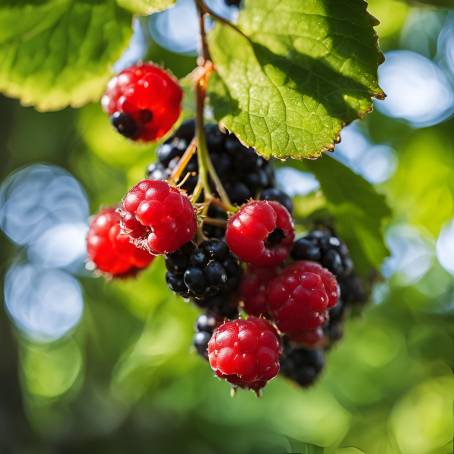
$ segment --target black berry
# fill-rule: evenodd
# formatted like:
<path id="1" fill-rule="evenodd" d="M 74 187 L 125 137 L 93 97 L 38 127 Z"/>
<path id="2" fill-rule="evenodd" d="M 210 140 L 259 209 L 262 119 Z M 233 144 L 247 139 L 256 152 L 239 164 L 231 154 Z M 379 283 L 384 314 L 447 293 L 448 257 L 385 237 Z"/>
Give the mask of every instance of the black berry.
<path id="1" fill-rule="evenodd" d="M 311 350 L 300 347 L 292 346 L 288 341 L 284 341 L 284 350 L 280 360 L 281 368 L 281 373 L 294 381 L 302 387 L 308 387 L 316 381 L 323 369 L 325 361 L 323 350 Z"/>
<path id="2" fill-rule="evenodd" d="M 307 260 L 316 261 L 333 273 L 338 279 L 344 277 L 349 276 L 353 270 L 353 264 L 347 246 L 342 242 L 328 229 L 318 229 L 312 231 L 307 235 L 295 241 L 291 254 L 291 257 L 295 260 Z"/>

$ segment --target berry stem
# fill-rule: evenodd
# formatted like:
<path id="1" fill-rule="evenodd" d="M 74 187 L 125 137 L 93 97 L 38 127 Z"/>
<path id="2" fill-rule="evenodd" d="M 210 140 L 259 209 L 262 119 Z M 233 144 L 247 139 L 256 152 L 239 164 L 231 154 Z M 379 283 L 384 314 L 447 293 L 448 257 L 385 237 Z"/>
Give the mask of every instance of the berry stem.
<path id="1" fill-rule="evenodd" d="M 215 226 L 221 227 L 225 227 L 227 223 L 228 222 L 222 219 L 218 219 L 209 217 L 205 217 L 203 220 L 204 223 Z"/>
<path id="2" fill-rule="evenodd" d="M 183 155 L 179 161 L 177 166 L 173 171 L 169 179 L 169 181 L 175 184 L 180 180 L 181 176 L 190 160 L 195 152 L 197 147 L 197 143 L 195 139 L 193 139 L 185 151 Z"/>
<path id="3" fill-rule="evenodd" d="M 209 60 L 211 60 L 208 45 L 206 40 L 205 17 L 207 11 L 205 10 L 203 1 L 196 0 L 196 4 L 199 14 L 199 20 L 200 34 L 202 47 L 201 51 L 203 52 L 201 56 L 204 61 L 202 62 L 204 63 Z"/>
<path id="4" fill-rule="evenodd" d="M 205 91 L 204 79 L 201 79 L 196 82 L 195 86 L 196 98 L 196 129 L 197 149 L 199 173 L 199 180 L 197 186 L 200 186 L 200 189 L 204 191 L 205 198 L 213 196 L 210 186 L 208 176 L 208 164 L 210 160 L 206 142 L 204 127 L 204 113 Z"/>
<path id="5" fill-rule="evenodd" d="M 210 11 L 205 9 L 206 5 L 201 0 L 196 0 L 197 7 L 199 12 L 200 22 L 200 32 L 202 44 L 202 54 L 198 64 L 201 69 L 200 76 L 195 78 L 196 112 L 196 133 L 199 171 L 199 180 L 193 194 L 193 201 L 196 202 L 203 189 L 205 200 L 210 200 L 214 199 L 210 185 L 208 175 L 212 180 L 222 202 L 228 211 L 236 212 L 236 209 L 231 203 L 227 193 L 224 188 L 211 161 L 206 142 L 204 123 L 204 112 L 207 86 L 209 78 L 213 69 L 213 65 L 209 57 L 209 52 L 206 37 L 206 33 L 204 21 L 204 15 Z"/>

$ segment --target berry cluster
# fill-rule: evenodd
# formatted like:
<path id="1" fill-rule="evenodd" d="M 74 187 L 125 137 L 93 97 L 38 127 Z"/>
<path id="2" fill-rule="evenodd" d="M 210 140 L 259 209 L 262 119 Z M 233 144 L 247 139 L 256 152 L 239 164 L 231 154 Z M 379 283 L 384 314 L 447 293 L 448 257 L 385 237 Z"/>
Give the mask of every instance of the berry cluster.
<path id="1" fill-rule="evenodd" d="M 275 187 L 275 178 L 274 171 L 270 163 L 256 154 L 255 150 L 245 147 L 234 135 L 223 133 L 216 124 L 207 124 L 205 128 L 206 141 L 212 163 L 232 203 L 240 205 L 252 198 L 258 198 L 262 200 L 276 200 L 283 204 L 291 213 L 292 209 L 292 202 L 289 196 Z M 167 180 L 178 165 L 181 158 L 195 135 L 195 123 L 192 119 L 182 124 L 169 139 L 164 142 L 157 150 L 157 161 L 149 165 L 146 173 L 146 177 L 153 180 Z M 191 196 L 197 182 L 198 158 L 195 154 L 186 166 L 187 180 L 180 186 Z M 225 219 L 225 212 L 219 213 L 219 210 L 213 210 L 214 216 L 223 214 Z"/>
<path id="2" fill-rule="evenodd" d="M 193 344 L 197 352 L 208 361 L 215 375 L 237 387 L 258 391 L 280 372 L 301 386 L 309 386 L 316 380 L 324 366 L 324 352 L 342 336 L 343 323 L 348 306 L 367 299 L 361 280 L 356 276 L 347 246 L 327 227 L 317 228 L 295 241 L 292 199 L 276 186 L 272 164 L 257 155 L 254 149 L 245 147 L 234 135 L 225 133 L 216 125 L 198 125 L 198 136 L 205 134 L 207 150 L 196 152 L 195 121 L 186 121 L 157 150 L 157 161 L 148 167 L 146 177 L 127 192 L 118 209 L 103 210 L 92 220 L 87 238 L 88 256 L 99 271 L 114 277 L 131 275 L 146 267 L 157 254 L 165 257 L 167 286 L 174 292 L 204 311 L 197 320 Z M 171 129 L 180 112 L 181 90 L 175 80 L 161 69 L 151 64 L 142 64 L 123 71 L 110 82 L 102 103 L 119 133 L 134 140 L 155 141 Z"/>

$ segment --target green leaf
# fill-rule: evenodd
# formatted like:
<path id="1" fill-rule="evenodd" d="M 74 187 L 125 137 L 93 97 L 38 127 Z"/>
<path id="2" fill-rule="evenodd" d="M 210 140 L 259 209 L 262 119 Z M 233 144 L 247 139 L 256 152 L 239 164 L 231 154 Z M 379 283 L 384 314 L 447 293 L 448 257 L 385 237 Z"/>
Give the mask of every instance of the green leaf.
<path id="1" fill-rule="evenodd" d="M 377 192 L 373 185 L 336 160 L 328 156 L 318 161 L 309 161 L 290 163 L 297 168 L 312 172 L 318 180 L 327 202 L 326 208 L 330 216 L 334 218 L 335 227 L 337 231 L 350 247 L 356 267 L 361 274 L 367 274 L 371 271 L 379 268 L 384 258 L 389 254 L 383 238 L 383 227 L 385 220 L 391 216 L 391 211 L 386 201 L 385 196 Z"/>
<path id="2" fill-rule="evenodd" d="M 135 14 L 142 15 L 148 15 L 160 11 L 164 10 L 172 6 L 175 2 L 175 0 L 117 0 L 118 4 L 123 7 L 127 9 Z"/>
<path id="3" fill-rule="evenodd" d="M 111 74 L 113 63 L 117 60 L 128 43 L 131 33 L 131 15 L 117 6 L 114 0 L 104 0 L 95 2 L 67 0 L 27 0 L 19 2 L 8 1 L 0 5 L 0 91 L 9 96 L 19 98 L 24 105 L 33 105 L 39 110 L 55 110 L 69 106 L 77 107 L 99 98 Z"/>
<path id="4" fill-rule="evenodd" d="M 365 116 L 372 108 L 371 97 L 384 98 L 377 81 L 377 68 L 383 57 L 378 48 L 376 35 L 373 28 L 378 22 L 366 11 L 367 4 L 361 0 L 269 0 L 255 1 L 249 0 L 240 15 L 239 26 L 241 33 L 226 25 L 218 25 L 209 36 L 210 51 L 218 72 L 210 83 L 209 91 L 216 118 L 248 145 L 256 147 L 258 152 L 267 157 L 316 158 L 324 151 L 333 149 L 342 127 L 357 118 Z"/>

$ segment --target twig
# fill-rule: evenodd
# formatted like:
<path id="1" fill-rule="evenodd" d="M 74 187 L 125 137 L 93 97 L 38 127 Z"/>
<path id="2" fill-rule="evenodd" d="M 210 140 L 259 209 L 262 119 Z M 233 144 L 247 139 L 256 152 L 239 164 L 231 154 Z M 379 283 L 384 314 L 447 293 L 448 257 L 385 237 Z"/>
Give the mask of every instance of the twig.
<path id="1" fill-rule="evenodd" d="M 209 14 L 212 18 L 226 25 L 234 30 L 238 33 L 242 35 L 243 37 L 249 41 L 250 41 L 250 38 L 240 29 L 234 24 L 228 20 L 218 14 L 207 5 L 205 4 L 203 0 L 196 0 L 197 7 L 205 14 Z"/>
<path id="2" fill-rule="evenodd" d="M 196 143 L 195 137 L 189 145 L 180 159 L 177 165 L 171 174 L 169 180 L 176 184 L 179 180 L 187 165 L 194 154 L 196 150 L 197 141 Z"/>

